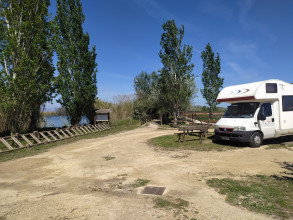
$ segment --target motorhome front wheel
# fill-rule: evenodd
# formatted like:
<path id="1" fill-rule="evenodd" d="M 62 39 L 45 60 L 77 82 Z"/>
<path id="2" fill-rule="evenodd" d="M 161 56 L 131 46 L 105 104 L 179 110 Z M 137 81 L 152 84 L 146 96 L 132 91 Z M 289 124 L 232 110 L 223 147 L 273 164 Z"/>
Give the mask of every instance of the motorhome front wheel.
<path id="1" fill-rule="evenodd" d="M 252 134 L 250 138 L 249 144 L 250 146 L 255 148 L 256 147 L 260 147 L 262 143 L 263 139 L 262 135 L 258 132 L 256 132 Z"/>

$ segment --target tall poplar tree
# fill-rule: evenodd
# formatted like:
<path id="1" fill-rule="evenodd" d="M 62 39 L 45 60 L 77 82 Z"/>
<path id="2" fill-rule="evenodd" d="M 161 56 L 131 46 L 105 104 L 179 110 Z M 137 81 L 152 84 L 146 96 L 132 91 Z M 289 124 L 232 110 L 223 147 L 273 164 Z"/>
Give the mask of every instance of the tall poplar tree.
<path id="1" fill-rule="evenodd" d="M 95 47 L 93 47 L 89 50 L 89 33 L 84 33 L 82 25 L 85 19 L 82 9 L 82 5 L 80 0 L 57 0 L 57 14 L 55 19 L 58 27 L 57 35 L 56 48 L 58 59 L 57 66 L 59 74 L 56 78 L 56 86 L 57 92 L 61 97 L 57 100 L 65 109 L 68 114 L 71 125 L 77 125 L 80 121 L 82 117 L 86 112 L 87 108 L 92 108 L 97 94 L 96 77 L 96 67 L 97 65 L 95 61 L 96 57 Z"/>
<path id="2" fill-rule="evenodd" d="M 202 94 L 205 99 L 209 109 L 209 120 L 210 122 L 212 116 L 212 112 L 216 109 L 217 104 L 218 104 L 216 99 L 222 87 L 224 79 L 219 76 L 221 70 L 220 59 L 219 53 L 218 52 L 216 58 L 209 43 L 208 43 L 204 51 L 202 51 L 201 56 L 203 63 L 202 81 L 204 88 L 200 90 Z"/>
<path id="3" fill-rule="evenodd" d="M 35 129 L 39 118 L 41 105 L 50 100 L 52 92 L 52 83 L 54 75 L 54 67 L 52 63 L 53 51 L 50 45 L 52 39 L 51 28 L 51 24 L 48 18 L 48 10 L 49 0 L 1 0 L 0 3 L 0 110 L 7 118 L 12 134 L 25 129 L 29 123 L 31 129 Z"/>
<path id="4" fill-rule="evenodd" d="M 162 48 L 159 53 L 163 67 L 160 73 L 159 81 L 160 93 L 160 100 L 164 109 L 168 112 L 173 113 L 174 118 L 177 119 L 180 110 L 184 110 L 190 103 L 197 91 L 196 86 L 192 72 L 194 65 L 191 61 L 192 55 L 192 51 L 193 47 L 188 45 L 182 45 L 183 38 L 184 34 L 184 27 L 182 24 L 181 28 L 177 28 L 174 20 L 169 20 L 163 24 L 163 29 L 164 31 L 162 35 L 160 44 Z"/>

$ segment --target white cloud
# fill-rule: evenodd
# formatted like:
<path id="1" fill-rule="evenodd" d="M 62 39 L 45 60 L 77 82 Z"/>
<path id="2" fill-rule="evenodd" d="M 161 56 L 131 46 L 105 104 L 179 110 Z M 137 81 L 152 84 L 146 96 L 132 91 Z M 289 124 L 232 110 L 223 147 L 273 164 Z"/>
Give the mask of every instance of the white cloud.
<path id="1" fill-rule="evenodd" d="M 266 78 L 265 74 L 260 72 L 259 71 L 258 69 L 254 68 L 244 67 L 239 64 L 240 63 L 232 62 L 227 62 L 225 72 L 222 73 L 222 76 L 223 74 L 225 80 L 224 80 L 226 87 L 227 85 L 240 84 L 252 82 L 265 80 Z"/>
<path id="2" fill-rule="evenodd" d="M 244 44 L 238 43 L 238 44 L 234 42 L 229 42 L 227 46 L 228 46 L 228 50 L 230 50 L 230 52 L 235 53 L 249 54 L 250 55 L 255 53 L 257 49 L 257 45 L 252 43 Z"/>
<path id="3" fill-rule="evenodd" d="M 248 28 L 250 27 L 250 25 L 247 20 L 247 19 L 249 12 L 251 9 L 254 3 L 254 1 L 252 0 L 243 0 L 239 2 L 240 4 L 239 23 L 240 22 L 243 27 Z"/>
<path id="4" fill-rule="evenodd" d="M 153 0 L 131 0 L 140 6 L 147 14 L 158 22 L 158 23 L 163 24 L 163 22 L 167 19 L 175 19 L 175 16 L 168 11 L 160 5 L 157 1 Z"/>
<path id="5" fill-rule="evenodd" d="M 230 61 L 234 62 L 237 61 L 241 61 L 241 63 L 247 63 L 248 66 L 253 65 L 259 68 L 264 68 L 268 66 L 266 62 L 263 60 L 261 56 L 259 56 L 259 48 L 257 44 L 253 43 L 239 42 L 234 40 L 224 44 L 223 48 L 225 48 L 223 51 L 223 56 L 227 62 Z"/>
<path id="6" fill-rule="evenodd" d="M 108 77 L 118 79 L 134 80 L 133 79 L 133 77 L 121 74 L 111 73 L 100 73 L 96 76 L 99 78 L 99 76 Z"/>

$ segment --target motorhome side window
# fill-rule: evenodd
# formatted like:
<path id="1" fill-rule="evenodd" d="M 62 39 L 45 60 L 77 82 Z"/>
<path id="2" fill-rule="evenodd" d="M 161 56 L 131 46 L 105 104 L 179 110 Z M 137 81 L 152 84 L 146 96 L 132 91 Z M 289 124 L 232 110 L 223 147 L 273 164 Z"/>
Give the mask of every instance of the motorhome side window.
<path id="1" fill-rule="evenodd" d="M 266 93 L 277 93 L 277 84 L 275 83 L 266 83 Z"/>
<path id="2" fill-rule="evenodd" d="M 262 104 L 262 105 L 260 109 L 260 113 L 262 113 L 267 117 L 272 116 L 272 111 L 271 104 L 269 103 L 266 103 Z"/>
<path id="3" fill-rule="evenodd" d="M 284 111 L 293 111 L 293 96 L 282 96 L 283 110 Z"/>

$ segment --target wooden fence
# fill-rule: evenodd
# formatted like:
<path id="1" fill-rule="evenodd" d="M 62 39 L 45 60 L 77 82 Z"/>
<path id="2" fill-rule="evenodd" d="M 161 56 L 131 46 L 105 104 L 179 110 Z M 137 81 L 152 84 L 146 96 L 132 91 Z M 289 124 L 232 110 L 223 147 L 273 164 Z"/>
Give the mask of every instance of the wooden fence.
<path id="1" fill-rule="evenodd" d="M 74 137 L 91 133 L 110 129 L 109 125 L 105 124 L 98 124 L 94 125 L 90 125 L 74 127 L 69 127 L 60 129 L 38 132 L 40 131 L 35 131 L 32 133 L 22 134 L 18 134 L 14 136 L 0 137 L 0 153 L 3 152 L 11 151 L 19 149 L 33 147 L 31 146 L 42 144 L 58 141 Z"/>

